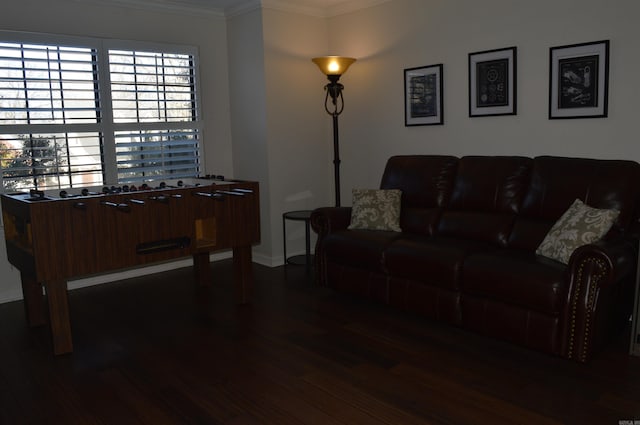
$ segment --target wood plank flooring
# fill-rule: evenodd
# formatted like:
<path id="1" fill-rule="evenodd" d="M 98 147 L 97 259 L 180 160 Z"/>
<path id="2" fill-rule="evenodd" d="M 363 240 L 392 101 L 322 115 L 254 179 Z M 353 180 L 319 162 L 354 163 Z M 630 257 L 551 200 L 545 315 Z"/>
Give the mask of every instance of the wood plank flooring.
<path id="1" fill-rule="evenodd" d="M 581 365 L 497 341 L 316 286 L 300 266 L 268 268 L 254 264 L 255 291 L 253 304 L 236 307 L 231 283 L 232 265 L 229 260 L 212 264 L 213 286 L 197 288 L 190 268 L 72 291 L 69 298 L 75 350 L 72 355 L 53 357 L 47 328 L 27 329 L 22 301 L 0 305 L 0 425 L 78 424 L 137 425 L 228 424 L 364 424 L 619 424 L 640 419 L 640 358 L 627 355 L 628 335 L 622 334 L 589 365 Z"/>

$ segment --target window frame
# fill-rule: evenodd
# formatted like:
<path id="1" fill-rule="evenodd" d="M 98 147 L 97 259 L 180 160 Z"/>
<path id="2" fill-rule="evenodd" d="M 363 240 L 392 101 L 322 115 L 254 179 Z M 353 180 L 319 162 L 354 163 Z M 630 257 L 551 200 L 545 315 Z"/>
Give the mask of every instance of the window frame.
<path id="1" fill-rule="evenodd" d="M 21 134 L 28 128 L 30 133 L 41 132 L 59 133 L 80 132 L 98 132 L 102 137 L 102 163 L 103 185 L 118 185 L 118 167 L 116 155 L 116 133 L 124 131 L 157 130 L 171 130 L 192 129 L 197 132 L 197 168 L 199 172 L 204 168 L 203 157 L 204 124 L 202 118 L 202 98 L 200 92 L 201 83 L 199 70 L 200 62 L 198 47 L 178 44 L 62 35 L 58 34 L 6 31 L 0 31 L 0 42 L 59 46 L 95 49 L 97 64 L 98 98 L 100 105 L 100 120 L 96 123 L 52 124 L 14 124 L 0 125 L 0 134 Z M 189 55 L 193 61 L 193 72 L 195 121 L 170 122 L 164 121 L 144 123 L 133 122 L 127 123 L 114 123 L 113 104 L 112 105 L 109 50 L 142 51 L 158 53 Z M 0 194 L 5 192 L 3 175 L 0 171 Z"/>

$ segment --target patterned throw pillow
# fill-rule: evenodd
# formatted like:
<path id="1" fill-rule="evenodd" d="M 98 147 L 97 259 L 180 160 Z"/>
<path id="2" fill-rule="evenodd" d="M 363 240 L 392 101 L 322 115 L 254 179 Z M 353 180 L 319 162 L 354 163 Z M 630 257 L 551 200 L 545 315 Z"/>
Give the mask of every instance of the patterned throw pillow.
<path id="1" fill-rule="evenodd" d="M 400 232 L 401 230 L 399 223 L 400 219 L 401 199 L 401 190 L 394 189 L 388 190 L 353 189 L 352 193 L 353 203 L 351 215 L 351 222 L 348 228 L 353 229 L 386 230 Z"/>
<path id="2" fill-rule="evenodd" d="M 593 208 L 586 205 L 577 198 L 569 208 L 552 227 L 536 251 L 537 254 L 568 264 L 570 257 L 574 250 L 584 245 L 596 242 L 608 232 L 619 215 L 619 211 Z"/>

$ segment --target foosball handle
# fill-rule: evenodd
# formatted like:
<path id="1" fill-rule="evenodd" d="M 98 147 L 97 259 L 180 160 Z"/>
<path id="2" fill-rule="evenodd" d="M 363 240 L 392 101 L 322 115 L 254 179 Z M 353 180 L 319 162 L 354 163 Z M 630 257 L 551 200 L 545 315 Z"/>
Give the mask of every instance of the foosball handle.
<path id="1" fill-rule="evenodd" d="M 113 208 L 115 208 L 120 211 L 128 213 L 132 211 L 129 205 L 125 203 L 117 203 L 106 201 L 104 201 L 100 204 Z"/>

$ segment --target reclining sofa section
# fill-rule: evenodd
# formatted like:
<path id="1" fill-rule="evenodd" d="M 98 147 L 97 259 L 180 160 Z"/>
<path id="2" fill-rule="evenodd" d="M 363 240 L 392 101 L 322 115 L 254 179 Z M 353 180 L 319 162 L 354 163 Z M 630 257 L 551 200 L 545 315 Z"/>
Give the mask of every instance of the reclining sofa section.
<path id="1" fill-rule="evenodd" d="M 581 362 L 589 362 L 595 348 L 627 323 L 632 310 L 638 246 L 637 235 L 640 165 L 634 161 L 585 159 L 543 156 L 534 158 L 474 156 L 465 157 L 419 155 L 391 157 L 386 165 L 380 189 L 401 189 L 400 231 L 350 230 L 351 207 L 319 208 L 312 213 L 311 224 L 318 236 L 316 248 L 316 271 L 319 284 L 378 300 L 384 303 L 487 335 Z M 536 254 L 536 250 L 554 224 L 577 198 L 593 208 L 618 210 L 619 214 L 612 228 L 600 241 L 577 248 L 566 264 Z"/>

